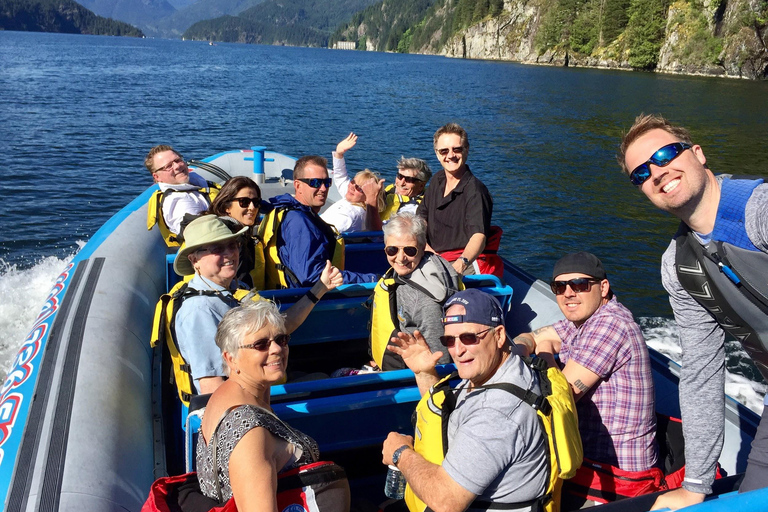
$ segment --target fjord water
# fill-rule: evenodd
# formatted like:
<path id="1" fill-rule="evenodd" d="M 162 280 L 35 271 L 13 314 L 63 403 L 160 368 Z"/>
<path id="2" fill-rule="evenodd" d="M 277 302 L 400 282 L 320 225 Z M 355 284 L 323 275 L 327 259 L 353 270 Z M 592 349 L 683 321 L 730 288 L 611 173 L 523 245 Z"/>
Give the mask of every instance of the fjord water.
<path id="1" fill-rule="evenodd" d="M 224 150 L 261 145 L 289 155 L 320 154 L 329 157 L 337 142 L 352 130 L 360 136 L 358 145 L 346 155 L 351 171 L 369 167 L 391 181 L 400 155 L 424 157 L 436 171 L 440 168 L 431 146 L 434 129 L 452 120 L 466 127 L 470 137 L 469 165 L 490 189 L 494 199 L 494 221 L 504 229 L 501 253 L 533 275 L 549 280 L 553 264 L 565 251 L 590 250 L 603 260 L 614 290 L 640 321 L 650 345 L 679 359 L 674 323 L 659 275 L 659 259 L 677 225 L 673 218 L 656 210 L 621 174 L 613 157 L 621 135 L 639 112 L 658 112 L 691 129 L 714 171 L 768 176 L 768 83 L 588 69 L 558 68 L 427 56 L 244 45 L 51 34 L 0 32 L 0 155 L 2 162 L 0 225 L 0 364 L 7 368 L 63 265 L 102 223 L 152 183 L 142 161 L 151 145 L 169 143 L 189 158 L 200 158 Z M 760 409 L 765 386 L 745 379 L 759 379 L 736 344 L 729 347 L 730 393 Z"/>

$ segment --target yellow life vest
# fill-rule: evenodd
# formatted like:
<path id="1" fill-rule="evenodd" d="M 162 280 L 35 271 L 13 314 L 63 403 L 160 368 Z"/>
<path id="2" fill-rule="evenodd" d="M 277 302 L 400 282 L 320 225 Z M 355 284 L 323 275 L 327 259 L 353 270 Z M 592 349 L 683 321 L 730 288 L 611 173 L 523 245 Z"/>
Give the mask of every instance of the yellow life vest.
<path id="1" fill-rule="evenodd" d="M 179 351 L 175 331 L 175 317 L 183 302 L 187 298 L 194 296 L 204 295 L 221 297 L 223 295 L 212 290 L 198 290 L 189 288 L 188 283 L 195 275 L 184 276 L 182 281 L 178 283 L 167 293 L 162 295 L 156 305 L 150 344 L 153 348 L 164 341 L 167 345 L 174 371 L 174 378 L 179 396 L 184 405 L 189 406 L 189 401 L 196 393 L 190 366 Z M 237 288 L 231 295 L 239 303 L 251 291 Z M 252 300 L 262 300 L 259 296 L 255 295 Z"/>
<path id="2" fill-rule="evenodd" d="M 369 326 L 370 335 L 369 342 L 369 350 L 371 357 L 382 370 L 392 369 L 383 367 L 384 356 L 391 337 L 395 335 L 399 328 L 396 288 L 404 283 L 417 288 L 427 295 L 432 296 L 430 292 L 410 281 L 396 280 L 394 270 L 390 268 L 379 280 L 375 287 L 371 303 L 371 320 Z M 466 289 L 460 276 L 458 276 L 458 292 Z"/>
<path id="3" fill-rule="evenodd" d="M 381 221 L 386 221 L 400 209 L 401 205 L 413 201 L 415 201 L 420 204 L 423 198 L 423 194 L 413 198 L 395 193 L 395 184 L 391 184 L 385 188 L 385 209 L 380 214 Z"/>
<path id="4" fill-rule="evenodd" d="M 194 192 L 196 190 L 186 191 L 177 191 L 169 190 L 165 192 L 158 190 L 153 193 L 148 202 L 147 219 L 147 229 L 150 230 L 157 224 L 168 247 L 176 247 L 180 245 L 179 241 L 176 234 L 172 233 L 168 227 L 162 214 L 162 207 L 166 196 L 172 193 Z M 217 183 L 211 182 L 207 182 L 209 186 L 198 188 L 196 191 L 202 194 L 208 200 L 209 206 L 218 194 L 221 188 Z"/>
<path id="5" fill-rule="evenodd" d="M 578 418 L 571 388 L 566 378 L 558 368 L 548 368 L 542 359 L 523 358 L 524 362 L 539 376 L 542 396 L 535 394 L 509 383 L 500 383 L 481 386 L 474 389 L 501 389 L 515 395 L 535 409 L 548 441 L 550 470 L 545 493 L 540 499 L 545 512 L 560 512 L 560 497 L 563 480 L 571 478 L 575 475 L 583 460 L 583 449 L 578 428 Z M 459 375 L 454 372 L 436 383 L 421 399 L 416 408 L 415 421 L 414 450 L 433 464 L 441 464 L 448 450 L 447 427 L 449 417 L 455 406 L 455 394 L 448 382 Z M 427 506 L 416 495 L 408 484 L 405 491 L 405 502 L 410 512 L 425 512 Z"/>
<path id="6" fill-rule="evenodd" d="M 264 268 L 264 289 L 282 289 L 290 287 L 291 282 L 295 283 L 299 282 L 293 271 L 280 260 L 277 244 L 281 227 L 287 213 L 294 209 L 289 207 L 282 207 L 274 209 L 265 215 L 259 227 L 258 238 L 263 242 Z M 332 256 L 331 263 L 340 270 L 344 270 L 344 241 L 334 227 L 325 223 L 318 217 L 314 215 L 313 223 L 323 222 L 324 226 L 318 226 L 323 232 L 327 232 Z"/>

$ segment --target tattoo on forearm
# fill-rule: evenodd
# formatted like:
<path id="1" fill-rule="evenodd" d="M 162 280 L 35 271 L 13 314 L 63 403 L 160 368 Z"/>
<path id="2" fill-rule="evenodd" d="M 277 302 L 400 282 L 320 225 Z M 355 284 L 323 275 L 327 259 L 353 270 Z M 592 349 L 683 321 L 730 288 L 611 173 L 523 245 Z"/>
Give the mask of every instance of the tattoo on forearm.
<path id="1" fill-rule="evenodd" d="M 539 335 L 540 334 L 546 330 L 550 326 L 547 326 L 534 330 L 532 334 L 535 336 Z"/>
<path id="2" fill-rule="evenodd" d="M 522 336 L 518 336 L 513 339 L 513 343 L 525 345 L 530 350 L 534 349 L 533 348 L 533 344 L 529 338 Z"/>
<path id="3" fill-rule="evenodd" d="M 583 383 L 580 379 L 577 379 L 573 384 L 573 386 L 577 388 L 582 392 L 586 392 L 589 388 L 588 386 Z"/>

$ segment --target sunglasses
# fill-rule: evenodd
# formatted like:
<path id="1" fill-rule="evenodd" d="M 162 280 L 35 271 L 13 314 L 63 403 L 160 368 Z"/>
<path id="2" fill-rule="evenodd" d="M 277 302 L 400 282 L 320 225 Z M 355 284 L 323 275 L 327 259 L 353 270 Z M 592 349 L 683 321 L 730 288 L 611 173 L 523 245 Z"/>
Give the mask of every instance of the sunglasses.
<path id="1" fill-rule="evenodd" d="M 442 345 L 448 348 L 453 347 L 457 337 L 463 345 L 473 345 L 478 344 L 481 338 L 489 331 L 494 329 L 494 327 L 490 327 L 487 329 L 477 333 L 463 333 L 457 336 L 440 336 L 439 340 Z"/>
<path id="2" fill-rule="evenodd" d="M 241 345 L 237 348 L 246 349 L 251 349 L 259 351 L 266 351 L 269 349 L 271 342 L 274 342 L 283 348 L 287 346 L 290 340 L 290 334 L 280 334 L 272 338 L 264 338 L 257 340 L 251 344 L 245 345 Z"/>
<path id="3" fill-rule="evenodd" d="M 460 146 L 461 147 L 446 148 L 436 149 L 437 153 L 442 156 L 446 156 L 452 148 L 453 153 L 456 154 L 461 154 L 463 153 L 465 148 Z"/>
<path id="4" fill-rule="evenodd" d="M 567 286 L 570 286 L 573 291 L 577 293 L 580 293 L 589 291 L 592 283 L 598 283 L 602 281 L 594 278 L 577 278 L 566 281 L 552 281 L 550 284 L 551 289 L 555 295 L 561 295 L 565 293 Z"/>
<path id="5" fill-rule="evenodd" d="M 312 188 L 319 189 L 323 184 L 326 188 L 330 188 L 332 184 L 332 178 L 323 178 L 325 179 L 317 178 L 298 178 L 297 180 L 302 182 L 306 184 Z"/>
<path id="6" fill-rule="evenodd" d="M 261 200 L 261 198 L 237 197 L 231 200 L 233 202 L 237 201 L 241 208 L 248 208 L 250 204 L 253 204 L 256 209 L 259 209 Z"/>
<path id="7" fill-rule="evenodd" d="M 415 257 L 418 252 L 417 247 L 411 246 L 406 246 L 402 248 L 394 246 L 387 246 L 384 250 L 387 255 L 391 257 L 396 256 L 401 248 L 406 256 L 411 257 Z"/>
<path id="8" fill-rule="evenodd" d="M 423 181 L 415 177 L 407 176 L 397 173 L 396 178 L 404 181 L 407 183 L 411 184 Z"/>
<path id="9" fill-rule="evenodd" d="M 232 241 L 230 242 L 210 245 L 199 249 L 195 252 L 205 252 L 216 255 L 220 255 L 226 252 L 235 251 L 239 251 L 240 245 L 240 241 Z"/>
<path id="10" fill-rule="evenodd" d="M 684 151 L 691 148 L 693 145 L 682 142 L 676 142 L 664 146 L 659 149 L 652 155 L 648 161 L 638 166 L 630 173 L 629 178 L 633 185 L 640 186 L 651 177 L 650 163 L 662 168 L 666 166 L 676 158 Z"/>
<path id="11" fill-rule="evenodd" d="M 185 162 L 184 160 L 180 155 L 173 160 L 162 167 L 157 169 L 154 171 L 155 173 L 162 172 L 169 172 L 173 170 L 174 165 L 179 164 L 184 164 Z"/>

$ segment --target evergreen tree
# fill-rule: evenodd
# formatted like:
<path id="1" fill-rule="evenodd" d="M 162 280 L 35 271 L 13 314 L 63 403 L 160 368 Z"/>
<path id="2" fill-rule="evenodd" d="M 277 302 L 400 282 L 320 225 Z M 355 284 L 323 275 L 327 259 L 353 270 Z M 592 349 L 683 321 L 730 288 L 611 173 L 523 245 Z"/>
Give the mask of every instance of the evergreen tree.
<path id="1" fill-rule="evenodd" d="M 664 37 L 666 24 L 667 4 L 665 0 L 631 0 L 629 11 L 629 20 L 627 26 L 626 34 L 629 51 L 629 63 L 632 67 L 640 69 L 655 69 Z"/>

